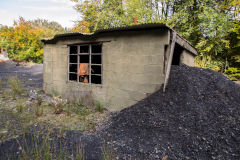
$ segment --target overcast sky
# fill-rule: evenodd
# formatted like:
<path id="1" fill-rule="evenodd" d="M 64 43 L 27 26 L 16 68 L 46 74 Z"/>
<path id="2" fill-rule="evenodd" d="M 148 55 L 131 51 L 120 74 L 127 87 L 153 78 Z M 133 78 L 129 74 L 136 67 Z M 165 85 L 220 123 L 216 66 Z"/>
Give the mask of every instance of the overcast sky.
<path id="1" fill-rule="evenodd" d="M 39 18 L 44 19 L 46 19 L 51 21 L 55 21 L 59 23 L 64 27 L 72 27 L 74 23 L 72 22 L 80 19 L 80 14 L 79 14 L 75 11 L 73 7 L 75 5 L 69 0 L 0 0 L 0 24 L 6 25 L 10 26 L 13 25 L 13 20 L 16 20 L 20 16 L 27 20 L 31 20 Z"/>

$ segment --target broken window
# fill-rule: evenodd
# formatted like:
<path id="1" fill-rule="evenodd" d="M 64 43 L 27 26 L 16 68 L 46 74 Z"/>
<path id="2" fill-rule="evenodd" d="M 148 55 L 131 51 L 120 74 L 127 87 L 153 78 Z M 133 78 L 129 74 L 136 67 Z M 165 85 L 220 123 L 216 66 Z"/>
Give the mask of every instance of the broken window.
<path id="1" fill-rule="evenodd" d="M 78 45 L 70 46 L 69 61 L 69 81 L 75 81 L 83 83 L 103 84 L 102 83 L 102 44 L 89 44 L 85 45 Z"/>

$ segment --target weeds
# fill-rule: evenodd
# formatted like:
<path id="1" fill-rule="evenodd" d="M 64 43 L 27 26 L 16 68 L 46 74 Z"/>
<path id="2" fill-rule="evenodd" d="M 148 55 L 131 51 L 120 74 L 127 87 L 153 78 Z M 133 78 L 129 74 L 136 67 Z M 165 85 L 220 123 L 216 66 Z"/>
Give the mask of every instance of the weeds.
<path id="1" fill-rule="evenodd" d="M 35 114 L 38 118 L 39 117 L 43 115 L 43 106 L 39 105 L 41 106 L 36 105 L 35 108 Z"/>
<path id="2" fill-rule="evenodd" d="M 103 113 L 104 109 L 102 105 L 99 101 L 95 101 L 95 104 L 94 102 L 96 110 L 101 113 Z"/>
<path id="3" fill-rule="evenodd" d="M 10 86 L 12 93 L 13 98 L 15 99 L 16 97 L 16 95 L 21 95 L 23 93 L 23 89 L 21 81 L 19 80 L 17 76 L 13 77 L 11 77 L 8 79 L 8 83 Z"/>
<path id="4" fill-rule="evenodd" d="M 81 144 L 78 144 L 76 148 L 77 148 L 76 151 L 76 158 L 74 159 L 79 160 L 84 160 L 84 151 L 85 153 L 84 149 L 84 145 L 80 143 Z"/>
<path id="5" fill-rule="evenodd" d="M 62 99 L 58 97 L 54 97 L 54 99 L 53 103 L 50 104 L 53 106 L 54 110 L 54 114 L 61 114 L 63 112 L 66 105 L 66 101 L 65 101 Z"/>
<path id="6" fill-rule="evenodd" d="M 105 160 L 112 160 L 116 159 L 115 156 L 115 154 L 112 146 L 104 144 L 102 144 L 102 159 Z"/>
<path id="7" fill-rule="evenodd" d="M 37 96 L 35 107 L 35 115 L 38 117 L 43 115 L 43 111 L 42 98 L 39 96 Z"/>
<path id="8" fill-rule="evenodd" d="M 16 105 L 16 109 L 18 113 L 22 113 L 24 108 L 26 107 L 24 106 L 23 102 L 24 104 L 23 100 L 17 100 Z"/>

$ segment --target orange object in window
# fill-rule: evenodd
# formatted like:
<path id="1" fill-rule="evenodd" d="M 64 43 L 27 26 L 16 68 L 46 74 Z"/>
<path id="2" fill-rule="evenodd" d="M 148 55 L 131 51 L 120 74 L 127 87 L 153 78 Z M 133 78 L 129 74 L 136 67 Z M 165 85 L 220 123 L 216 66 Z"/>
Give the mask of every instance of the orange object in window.
<path id="1" fill-rule="evenodd" d="M 87 83 L 88 83 L 88 78 L 86 77 L 84 77 L 84 81 L 82 82 Z"/>
<path id="2" fill-rule="evenodd" d="M 89 64 L 87 63 L 80 63 L 79 66 L 78 76 L 84 76 L 89 75 Z"/>

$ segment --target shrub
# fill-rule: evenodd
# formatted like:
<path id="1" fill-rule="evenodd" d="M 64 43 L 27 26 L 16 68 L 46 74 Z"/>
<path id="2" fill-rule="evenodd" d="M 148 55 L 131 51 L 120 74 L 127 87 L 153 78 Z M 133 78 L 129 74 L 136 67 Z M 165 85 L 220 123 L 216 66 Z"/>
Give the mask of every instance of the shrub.
<path id="1" fill-rule="evenodd" d="M 65 105 L 66 107 L 66 101 L 65 101 L 59 97 L 54 97 L 53 99 L 55 100 L 50 104 L 53 106 L 54 110 L 54 114 L 61 114 L 64 110 Z"/>

